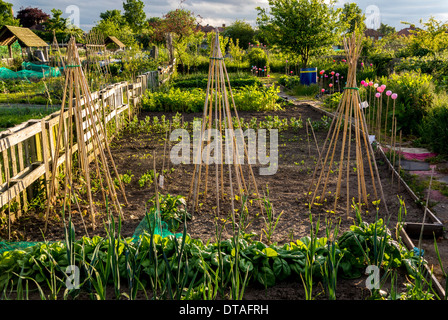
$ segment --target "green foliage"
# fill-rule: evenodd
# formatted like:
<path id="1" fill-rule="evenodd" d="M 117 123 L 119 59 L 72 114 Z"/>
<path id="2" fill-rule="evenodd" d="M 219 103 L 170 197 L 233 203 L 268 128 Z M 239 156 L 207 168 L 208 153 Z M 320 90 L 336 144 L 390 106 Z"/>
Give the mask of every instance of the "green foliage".
<path id="1" fill-rule="evenodd" d="M 142 100 L 142 108 L 151 111 L 180 112 L 201 112 L 204 106 L 206 93 L 203 89 L 198 88 L 187 90 L 182 90 L 178 88 L 170 88 L 165 92 L 161 91 L 155 92 L 147 92 Z M 235 103 L 237 109 L 243 111 L 271 111 L 280 109 L 278 103 L 277 105 L 279 88 L 273 86 L 269 88 L 255 86 L 247 86 L 233 90 L 233 95 Z"/>
<path id="2" fill-rule="evenodd" d="M 387 89 L 398 94 L 398 98 L 396 100 L 396 108 L 395 112 L 397 120 L 397 131 L 402 130 L 404 134 L 417 134 L 422 120 L 431 109 L 435 98 L 434 85 L 432 82 L 432 76 L 418 72 L 411 71 L 403 73 L 391 75 L 389 78 L 382 78 L 380 82 L 387 85 Z M 387 116 L 391 117 L 391 113 Z"/>
<path id="3" fill-rule="evenodd" d="M 31 119 L 37 119 L 45 117 L 45 116 L 57 111 L 61 109 L 59 108 L 31 107 L 33 108 L 0 108 L 0 128 L 4 129 L 9 128 L 27 121 Z"/>
<path id="4" fill-rule="evenodd" d="M 184 222 L 185 219 L 191 219 L 191 214 L 187 212 L 186 207 L 186 200 L 184 196 L 178 195 L 174 196 L 169 194 L 163 195 L 159 193 L 159 208 L 162 221 L 166 222 L 170 231 L 174 232 L 178 230 L 180 225 Z M 156 205 L 156 200 L 154 195 L 150 200 L 147 201 L 148 204 L 153 207 Z"/>
<path id="5" fill-rule="evenodd" d="M 130 28 L 136 33 L 140 32 L 143 28 L 146 22 L 146 14 L 144 10 L 145 5 L 143 1 L 139 0 L 127 0 L 122 3 L 124 11 L 123 16 Z"/>
<path id="6" fill-rule="evenodd" d="M 251 66 L 256 66 L 260 68 L 262 68 L 269 65 L 268 61 L 268 57 L 266 53 L 263 49 L 259 48 L 252 48 L 247 55 L 247 59 L 248 59 Z"/>
<path id="7" fill-rule="evenodd" d="M 171 83 L 173 88 L 184 88 L 182 89 L 191 88 L 199 88 L 206 89 L 207 87 L 208 79 L 204 77 L 197 77 L 195 78 L 175 80 Z M 245 77 L 243 78 L 229 77 L 230 83 L 232 89 L 240 88 L 246 86 L 256 86 L 261 87 L 262 83 L 260 79 L 256 77 Z"/>
<path id="8" fill-rule="evenodd" d="M 444 155 L 448 155 L 448 125 L 447 127 L 448 119 L 448 105 L 445 104 L 435 107 L 431 110 L 428 113 L 423 119 L 422 124 L 420 130 L 420 136 L 423 142 L 429 145 L 434 152 L 439 153 Z"/>
<path id="9" fill-rule="evenodd" d="M 224 36 L 230 38 L 233 43 L 239 43 L 243 49 L 247 49 L 249 47 L 249 43 L 253 43 L 254 41 L 255 31 L 250 24 L 242 20 L 236 19 L 231 25 L 226 27 L 223 33 Z"/>
<path id="10" fill-rule="evenodd" d="M 14 18 L 12 7 L 13 7 L 13 4 L 0 0 L 0 24 L 1 26 L 6 25 L 19 26 L 19 20 Z"/>
<path id="11" fill-rule="evenodd" d="M 340 17 L 341 22 L 345 24 L 347 33 L 352 33 L 358 30 L 362 32 L 366 29 L 365 21 L 365 16 L 362 12 L 362 9 L 355 3 L 344 3 Z"/>
<path id="12" fill-rule="evenodd" d="M 322 52 L 322 48 L 328 48 L 338 40 L 338 27 L 339 22 L 337 18 L 340 10 L 333 7 L 334 2 L 332 0 L 329 5 L 323 0 L 269 0 L 269 9 L 257 7 L 258 12 L 257 23 L 264 36 L 268 37 L 269 43 L 277 46 L 286 53 L 301 57 L 301 63 L 302 67 L 307 68 L 310 57 L 317 55 Z"/>
<path id="13" fill-rule="evenodd" d="M 324 102 L 324 106 L 329 109 L 333 111 L 335 111 L 339 105 L 340 101 L 342 98 L 342 93 L 338 92 L 336 92 L 332 94 L 325 97 Z"/>

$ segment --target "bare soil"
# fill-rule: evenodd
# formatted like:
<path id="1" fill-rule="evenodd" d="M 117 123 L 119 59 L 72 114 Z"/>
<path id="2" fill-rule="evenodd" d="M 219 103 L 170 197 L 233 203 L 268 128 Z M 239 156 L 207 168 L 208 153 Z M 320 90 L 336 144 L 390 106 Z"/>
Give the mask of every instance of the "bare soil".
<path id="1" fill-rule="evenodd" d="M 297 131 L 290 129 L 279 133 L 279 162 L 277 174 L 267 176 L 258 175 L 260 164 L 252 165 L 260 194 L 266 194 L 269 189 L 269 199 L 277 215 L 283 213 L 270 241 L 281 244 L 309 235 L 310 229 L 310 219 L 308 190 L 312 184 L 312 177 L 319 155 L 312 135 L 307 135 L 306 125 Z M 159 189 L 160 193 L 188 196 L 194 168 L 193 164 L 176 164 L 168 163 L 168 151 L 164 152 L 164 134 L 134 134 L 123 132 L 120 137 L 115 138 L 111 144 L 111 148 L 118 171 L 122 174 L 130 172 L 134 176 L 131 183 L 125 187 L 129 205 L 123 207 L 122 236 L 127 237 L 132 235 L 145 214 L 145 204 L 155 193 L 154 185 L 142 187 L 138 186 L 138 179 L 146 172 L 153 169 L 153 152 L 156 156 L 156 170 L 161 171 L 165 157 L 165 169 L 174 167 L 175 171 L 166 175 L 163 189 Z M 187 226 L 188 232 L 192 237 L 199 238 L 205 242 L 216 239 L 216 225 L 223 227 L 223 238 L 231 237 L 233 232 L 230 216 L 231 201 L 228 193 L 220 203 L 220 212 L 216 213 L 215 168 L 210 166 L 207 197 L 199 196 L 200 207 L 194 213 Z M 403 188 L 398 188 L 396 181 L 392 184 L 390 171 L 380 156 L 376 155 L 378 167 L 385 199 L 390 215 L 386 214 L 382 200 L 378 212 L 372 204 L 362 217 L 365 222 L 374 222 L 377 216 L 389 222 L 389 226 L 392 230 L 398 221 L 399 197 L 405 202 L 407 213 L 405 220 L 411 222 L 422 222 L 423 210 Z M 327 193 L 327 201 L 320 205 L 313 205 L 311 217 L 314 223 L 320 221 L 320 236 L 325 236 L 326 220 L 339 224 L 339 235 L 350 228 L 355 217 L 352 210 L 347 217 L 345 183 L 343 185 L 337 207 L 333 212 L 334 197 Z M 277 115 L 280 119 L 294 117 L 312 121 L 321 120 L 322 114 L 314 110 L 305 102 L 294 106 L 285 105 L 282 111 L 264 113 L 240 112 L 239 117 L 248 120 L 253 117 L 262 118 L 268 115 Z M 269 289 L 248 288 L 246 295 L 251 299 L 293 299 L 303 296 L 300 285 L 292 283 L 283 283 Z M 29 241 L 41 241 L 44 219 L 36 213 L 24 216 L 14 223 L 12 227 L 17 239 Z M 103 221 L 106 216 L 105 207 L 97 206 L 96 228 L 93 230 L 88 216 L 84 214 L 85 228 L 79 212 L 73 208 L 72 216 L 78 238 L 85 235 L 87 230 L 89 236 L 106 234 Z M 260 209 L 257 201 L 252 201 L 246 221 L 246 232 L 256 233 L 256 239 L 267 240 L 263 230 L 267 228 L 263 213 L 259 215 Z M 338 282 L 343 299 L 364 299 L 366 295 L 363 279 Z M 44 239 L 49 240 L 60 240 L 64 238 L 61 217 L 52 216 Z M 447 239 L 441 238 L 438 242 L 445 264 L 448 265 Z M 315 132 L 318 146 L 321 148 L 327 136 L 328 131 L 322 129 Z M 334 193 L 336 189 L 337 173 L 330 175 L 327 190 Z M 162 113 L 140 112 L 139 119 L 156 116 L 160 117 Z M 366 179 L 371 201 L 375 200 L 370 178 Z M 355 189 L 357 176 L 353 171 L 350 175 L 350 186 Z M 185 114 L 184 121 L 190 121 L 195 117 L 202 117 L 202 114 Z M 244 166 L 243 172 L 247 182 L 249 178 L 248 166 Z M 357 188 L 350 192 L 350 197 L 357 197 Z M 437 268 L 437 261 L 432 258 L 430 262 Z M 427 241 L 426 248 L 430 251 L 431 241 Z M 164 113 L 168 120 L 174 113 Z M 1 230 L 0 236 L 4 238 L 6 230 Z M 340 143 L 335 153 L 340 156 Z M 235 201 L 235 207 L 238 208 L 239 202 Z M 352 160 L 355 155 L 352 147 Z M 228 186 L 228 178 L 224 181 Z M 202 184 L 207 180 L 203 177 Z"/>

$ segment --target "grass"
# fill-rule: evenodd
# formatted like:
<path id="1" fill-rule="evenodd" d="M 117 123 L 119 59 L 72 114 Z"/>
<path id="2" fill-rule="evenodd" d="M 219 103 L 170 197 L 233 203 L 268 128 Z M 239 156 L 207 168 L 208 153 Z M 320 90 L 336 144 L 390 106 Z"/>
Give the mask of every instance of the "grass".
<path id="1" fill-rule="evenodd" d="M 56 111 L 60 110 L 60 107 L 16 107 L 13 106 L 9 107 L 0 107 L 0 130 L 4 129 L 9 128 L 27 121 L 31 119 L 40 119 Z"/>

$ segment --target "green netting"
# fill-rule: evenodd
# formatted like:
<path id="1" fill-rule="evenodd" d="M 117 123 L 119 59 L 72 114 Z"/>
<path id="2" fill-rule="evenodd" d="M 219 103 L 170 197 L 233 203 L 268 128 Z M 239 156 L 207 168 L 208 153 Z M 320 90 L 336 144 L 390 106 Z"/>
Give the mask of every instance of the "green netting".
<path id="1" fill-rule="evenodd" d="M 0 80 L 13 80 L 34 79 L 39 79 L 51 77 L 57 77 L 61 75 L 61 72 L 59 68 L 50 67 L 45 65 L 39 65 L 28 62 L 22 62 L 22 70 L 15 72 L 9 69 L 4 67 L 0 68 Z"/>
<path id="2" fill-rule="evenodd" d="M 169 231 L 169 226 L 166 222 L 161 220 L 159 216 L 153 213 L 149 213 L 148 215 L 151 226 L 151 230 L 150 229 L 148 223 L 148 218 L 144 217 L 137 227 L 132 237 L 134 242 L 138 241 L 139 236 L 143 234 L 145 231 L 150 232 L 153 229 L 155 234 L 161 235 L 163 239 L 168 236 L 174 236 L 178 238 L 182 236 L 182 233 L 177 233 L 175 234 Z"/>
<path id="3" fill-rule="evenodd" d="M 61 75 L 61 72 L 59 68 L 55 67 L 51 67 L 46 65 L 42 65 L 34 64 L 30 62 L 23 62 L 22 65 L 22 69 L 37 72 L 42 74 L 46 77 L 57 77 Z"/>

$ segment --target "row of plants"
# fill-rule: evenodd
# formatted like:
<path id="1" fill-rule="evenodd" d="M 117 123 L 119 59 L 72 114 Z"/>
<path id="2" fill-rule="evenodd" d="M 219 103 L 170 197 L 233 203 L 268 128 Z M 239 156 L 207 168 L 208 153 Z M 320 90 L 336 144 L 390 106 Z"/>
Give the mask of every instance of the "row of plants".
<path id="1" fill-rule="evenodd" d="M 169 119 L 163 113 L 160 117 L 156 115 L 151 117 L 147 115 L 144 119 L 140 120 L 135 115 L 125 128 L 127 132 L 136 134 L 137 133 L 166 134 L 169 130 L 180 129 L 182 128 L 191 131 L 193 130 L 193 125 L 194 121 L 202 121 L 202 118 L 196 117 L 191 121 L 183 121 L 181 113 L 178 112 Z M 232 120 L 235 129 L 240 125 L 243 130 L 252 129 L 256 130 L 259 129 L 276 129 L 280 132 L 286 130 L 291 129 L 295 131 L 304 127 L 304 120 L 300 117 L 286 117 L 281 119 L 278 115 L 267 115 L 263 117 L 257 117 L 253 116 L 250 118 L 241 117 L 237 118 L 233 115 Z M 315 131 L 322 129 L 328 129 L 330 122 L 327 116 L 323 116 L 320 120 L 312 121 L 311 124 Z M 224 131 L 225 125 L 223 122 L 222 128 Z"/>
<path id="2" fill-rule="evenodd" d="M 168 89 L 155 92 L 148 92 L 143 96 L 142 103 L 142 109 L 149 111 L 179 112 L 188 113 L 200 112 L 203 110 L 206 96 L 206 90 L 200 88 L 188 89 L 183 89 L 170 87 Z M 280 109 L 279 98 L 278 93 L 280 89 L 274 86 L 268 87 L 260 87 L 255 85 L 232 89 L 233 97 L 236 108 L 240 111 L 275 111 Z M 214 96 L 210 98 L 214 99 Z"/>
<path id="3" fill-rule="evenodd" d="M 337 299 L 337 278 L 358 278 L 365 272 L 367 265 L 378 265 L 385 273 L 381 283 L 391 276 L 393 281 L 401 267 L 416 281 L 409 283 L 406 292 L 398 292 L 397 287 L 392 287 L 387 296 L 382 296 L 379 288 L 371 290 L 371 299 L 434 299 L 438 297 L 423 274 L 424 261 L 412 251 L 407 250 L 402 243 L 394 241 L 387 222 L 380 219 L 370 224 L 363 221 L 358 209 L 355 222 L 348 230 L 338 237 L 338 227 L 326 222 L 326 237 L 318 237 L 320 222 L 313 223 L 310 213 L 311 228 L 310 235 L 283 245 L 267 244 L 253 239 L 256 234 L 246 234 L 232 222 L 234 234 L 230 239 L 221 240 L 222 226 L 216 225 L 217 241 L 204 243 L 201 239 L 192 239 L 187 233 L 186 224 L 187 214 L 182 216 L 184 225 L 182 234 L 163 237 L 153 231 L 162 221 L 154 201 L 146 215 L 148 230 L 143 231 L 137 238 L 125 238 L 121 236 L 121 221 L 115 222 L 114 216 L 109 216 L 106 237 L 94 236 L 75 240 L 73 223 L 67 221 L 65 241 L 43 242 L 25 249 L 4 252 L 0 257 L 0 290 L 4 299 L 12 298 L 27 299 L 30 287 L 37 288 L 41 299 L 75 299 L 85 293 L 92 299 L 106 299 L 108 290 L 112 291 L 115 298 L 136 299 L 138 293 L 143 293 L 148 299 L 214 299 L 219 298 L 242 299 L 247 285 L 270 287 L 282 281 L 303 281 L 307 299 L 314 299 L 313 289 L 318 282 L 324 283 L 325 293 L 329 299 Z M 71 270 L 76 266 L 79 271 L 79 283 L 72 287 L 65 286 L 70 279 L 66 272 L 69 265 Z M 179 207 L 178 197 L 160 197 L 161 205 L 169 198 L 172 205 L 163 206 L 165 213 Z M 270 201 L 264 198 L 265 207 L 269 209 Z M 123 289 L 122 284 L 127 283 L 127 290 Z"/>

